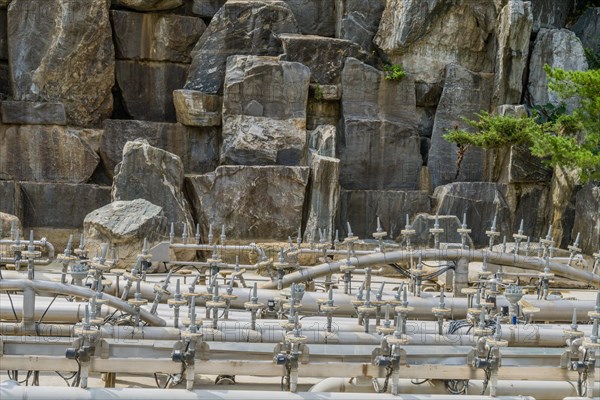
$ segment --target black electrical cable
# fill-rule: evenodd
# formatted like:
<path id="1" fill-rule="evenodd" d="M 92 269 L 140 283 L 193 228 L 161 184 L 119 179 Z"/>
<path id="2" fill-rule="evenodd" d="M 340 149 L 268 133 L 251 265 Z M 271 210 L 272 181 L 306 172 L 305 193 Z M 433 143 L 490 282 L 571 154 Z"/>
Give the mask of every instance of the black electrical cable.
<path id="1" fill-rule="evenodd" d="M 16 312 L 12 299 L 10 295 L 10 293 L 6 292 L 7 295 L 10 303 L 11 304 L 11 308 L 15 318 L 15 321 L 19 322 L 19 319 Z M 0 268 L 0 279 L 3 279 L 2 273 Z"/>
<path id="2" fill-rule="evenodd" d="M 58 296 L 59 295 L 55 295 L 50 303 L 43 313 L 38 321 L 36 322 L 35 327 L 36 335 L 39 336 L 40 334 L 39 330 L 39 326 L 52 305 Z"/>

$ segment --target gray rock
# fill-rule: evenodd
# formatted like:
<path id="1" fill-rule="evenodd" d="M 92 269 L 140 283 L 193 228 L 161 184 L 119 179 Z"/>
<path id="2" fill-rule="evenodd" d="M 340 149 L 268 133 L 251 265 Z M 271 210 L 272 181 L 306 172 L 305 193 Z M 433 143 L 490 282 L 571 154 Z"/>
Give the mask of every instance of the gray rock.
<path id="1" fill-rule="evenodd" d="M 110 187 L 85 184 L 49 183 L 19 182 L 23 195 L 23 226 L 29 227 L 75 228 L 80 229 L 87 214 L 97 208 L 104 206 L 110 202 Z"/>
<path id="2" fill-rule="evenodd" d="M 408 76 L 399 82 L 384 79 L 382 72 L 355 59 L 348 57 L 342 75 L 342 99 L 343 121 L 339 142 L 338 153 L 341 161 L 340 182 L 344 189 L 365 190 L 400 189 L 417 189 L 422 161 L 420 153 L 420 142 L 418 137 L 414 82 Z"/>
<path id="3" fill-rule="evenodd" d="M 310 84 L 309 89 L 309 95 L 313 98 L 318 101 L 322 100 L 327 101 L 337 101 L 341 99 L 341 88 L 339 84 L 333 85 L 322 85 L 318 83 L 314 84 Z"/>
<path id="4" fill-rule="evenodd" d="M 456 181 L 482 181 L 484 174 L 484 154 L 481 149 L 473 148 L 468 150 L 462 162 L 459 176 L 456 178 L 456 145 L 448 142 L 443 138 L 448 129 L 468 127 L 460 117 L 475 118 L 475 113 L 490 110 L 493 81 L 493 75 L 475 73 L 455 64 L 450 64 L 447 69 L 444 88 L 436 113 L 428 160 L 428 166 L 430 173 L 433 187 Z"/>
<path id="5" fill-rule="evenodd" d="M 416 104 L 419 107 L 426 107 L 430 108 L 437 107 L 443 90 L 443 83 L 430 83 L 419 81 L 415 82 Z"/>
<path id="6" fill-rule="evenodd" d="M 584 253 L 590 255 L 600 251 L 600 186 L 588 183 L 576 194 L 575 220 L 571 236 L 574 240 L 579 232 L 581 235 L 580 249 L 581 247 Z"/>
<path id="7" fill-rule="evenodd" d="M 298 33 L 298 27 L 293 14 L 285 2 L 278 0 L 229 0 L 214 17 L 192 52 L 193 61 L 188 74 L 185 89 L 199 90 L 206 93 L 215 94 L 222 94 L 227 58 L 232 55 L 252 55 L 275 56 L 283 53 L 281 43 L 276 35 L 284 33 Z"/>
<path id="8" fill-rule="evenodd" d="M 181 89 L 173 91 L 173 99 L 178 121 L 182 124 L 189 126 L 221 126 L 221 117 L 222 97 L 208 94 L 197 91 Z"/>
<path id="9" fill-rule="evenodd" d="M 84 232 L 86 247 L 95 248 L 100 248 L 107 242 L 118 250 L 119 259 L 118 268 L 131 268 L 143 248 L 144 239 L 148 240 L 150 246 L 154 243 L 162 240 L 168 236 L 168 222 L 163 213 L 162 208 L 142 199 L 138 199 L 131 201 L 116 201 L 89 213 L 84 219 Z"/>
<path id="10" fill-rule="evenodd" d="M 106 120 L 104 124 L 104 134 L 102 135 L 99 153 L 110 177 L 112 177 L 115 166 L 122 161 L 123 148 L 128 141 L 139 139 L 147 140 L 150 145 L 157 147 L 179 156 L 184 166 L 185 171 L 191 173 L 204 173 L 212 171 L 217 167 L 219 158 L 219 132 L 214 128 L 197 128 L 187 127 L 179 124 L 123 120 Z"/>
<path id="11" fill-rule="evenodd" d="M 8 64 L 0 61 L 0 98 L 12 97 L 12 90 L 10 84 L 10 73 Z"/>
<path id="12" fill-rule="evenodd" d="M 533 0 L 531 1 L 533 8 L 534 24 L 533 28 L 535 32 L 542 28 L 561 28 L 565 27 L 568 18 L 573 10 L 576 0 Z"/>
<path id="13" fill-rule="evenodd" d="M 488 242 L 485 231 L 490 229 L 495 215 L 497 218 L 497 230 L 504 234 L 512 233 L 511 211 L 502 192 L 506 187 L 494 183 L 476 182 L 460 182 L 436 187 L 433 196 L 436 202 L 435 213 L 439 215 L 456 215 L 463 223 L 463 216 L 466 212 L 466 221 L 468 228 L 472 230 L 470 235 L 476 246 L 485 246 Z"/>
<path id="14" fill-rule="evenodd" d="M 21 0 L 10 3 L 8 10 L 8 44 L 10 56 L 11 84 L 15 100 L 34 101 L 59 101 L 64 104 L 68 123 L 77 126 L 90 126 L 97 125 L 111 114 L 113 101 L 111 90 L 114 84 L 114 51 L 109 16 L 109 3 L 105 0 Z"/>
<path id="15" fill-rule="evenodd" d="M 193 5 L 192 12 L 197 15 L 204 17 L 212 18 L 221 8 L 227 0 L 193 0 Z"/>
<path id="16" fill-rule="evenodd" d="M 139 120 L 170 122 L 176 122 L 176 114 L 173 102 L 173 91 L 183 87 L 188 68 L 187 64 L 129 61 L 119 59 L 116 63 L 116 79 L 122 94 L 125 109 L 131 118 Z"/>
<path id="17" fill-rule="evenodd" d="M 335 126 L 329 125 L 321 125 L 308 133 L 309 148 L 315 151 L 318 155 L 326 157 L 336 157 L 336 130 Z"/>
<path id="18" fill-rule="evenodd" d="M 8 60 L 8 46 L 7 25 L 7 9 L 0 9 L 0 60 Z"/>
<path id="19" fill-rule="evenodd" d="M 371 53 L 374 47 L 372 42 L 378 28 L 382 14 L 386 4 L 386 0 L 372 0 L 368 1 L 360 0 L 335 0 L 336 18 L 336 37 L 346 39 L 354 42 L 360 45 L 367 53 Z"/>
<path id="20" fill-rule="evenodd" d="M 307 110 L 307 129 L 312 130 L 317 129 L 318 126 L 325 125 L 330 125 L 337 126 L 340 120 L 341 114 L 340 105 L 340 101 L 332 101 L 318 100 L 313 97 L 308 99 Z"/>
<path id="21" fill-rule="evenodd" d="M 425 191 L 365 190 L 342 190 L 341 195 L 339 216 L 337 225 L 340 232 L 340 238 L 347 235 L 346 223 L 350 222 L 352 231 L 361 238 L 372 239 L 372 234 L 377 230 L 377 217 L 380 218 L 383 230 L 389 234 L 385 239 L 401 240 L 400 235 L 401 230 L 405 228 L 407 213 L 411 219 L 416 213 L 429 212 L 431 208 L 429 196 Z"/>
<path id="22" fill-rule="evenodd" d="M 187 192 L 193 206 L 197 223 L 201 224 L 203 241 L 207 241 L 208 228 L 211 223 L 217 226 L 225 225 L 227 237 L 236 240 L 266 240 L 271 241 L 275 239 L 285 240 L 290 236 L 295 236 L 302 222 L 302 214 L 309 174 L 309 167 L 259 166 L 220 166 L 215 172 L 203 175 L 191 175 L 186 177 Z M 278 210 L 275 214 L 272 210 Z"/>
<path id="23" fill-rule="evenodd" d="M 166 151 L 149 145 L 144 139 L 125 143 L 123 150 L 123 161 L 120 163 L 113 181 L 112 194 L 113 201 L 143 199 L 160 206 L 169 222 L 176 223 L 178 232 L 182 230 L 182 224 L 187 223 L 188 230 L 193 231 L 194 225 L 188 204 L 183 193 L 184 174 L 183 165 L 179 157 Z"/>
<path id="24" fill-rule="evenodd" d="M 588 66 L 583 48 L 580 41 L 574 33 L 565 29 L 541 29 L 536 39 L 531 56 L 529 68 L 528 94 L 530 104 L 535 105 L 545 105 L 549 102 L 557 106 L 561 101 L 557 94 L 548 90 L 548 83 L 544 65 L 548 65 L 568 70 L 586 70 Z M 578 105 L 576 99 L 571 99 L 566 102 L 569 109 L 573 109 Z"/>
<path id="25" fill-rule="evenodd" d="M 172 9 L 180 6 L 183 4 L 183 0 L 116 0 L 118 4 L 135 10 L 142 11 L 159 11 Z"/>
<path id="26" fill-rule="evenodd" d="M 84 183 L 91 177 L 99 162 L 99 157 L 85 140 L 81 138 L 77 129 L 60 126 L 38 125 L 24 125 L 18 126 L 0 125 L 0 179 L 5 179 L 23 181 L 44 181 L 55 182 Z"/>
<path id="27" fill-rule="evenodd" d="M 21 232 L 23 232 L 23 228 L 19 219 L 19 218 L 13 215 L 1 212 L 0 213 L 0 239 L 7 238 L 5 237 L 10 237 L 11 228 L 17 229 Z"/>
<path id="28" fill-rule="evenodd" d="M 328 85 L 339 84 L 344 63 L 347 57 L 351 57 L 365 61 L 369 56 L 362 50 L 360 46 L 348 40 L 309 35 L 287 34 L 279 36 L 283 45 L 283 49 L 285 54 L 281 56 L 283 60 L 302 63 L 310 68 L 311 82 L 315 82 L 323 85 Z"/>
<path id="29" fill-rule="evenodd" d="M 191 63 L 190 53 L 194 46 L 207 27 L 200 18 L 169 14 L 142 13 L 112 10 L 111 14 L 113 25 L 116 57 L 120 59 L 166 61 L 181 63 Z"/>
<path id="30" fill-rule="evenodd" d="M 314 153 L 311 156 L 308 196 L 309 201 L 304 232 L 304 242 L 318 242 L 320 239 L 319 231 L 321 230 L 324 234 L 324 238 L 329 241 L 333 238 L 334 230 L 334 224 L 340 197 L 339 176 L 339 160 L 335 158 L 322 156 Z"/>
<path id="31" fill-rule="evenodd" d="M 460 0 L 451 2 L 439 0 L 424 2 L 420 0 L 388 0 L 374 42 L 394 63 L 399 63 L 418 80 L 430 83 L 442 82 L 447 64 L 456 63 L 475 72 L 494 72 L 496 45 L 495 29 L 496 25 L 496 8 L 493 0 L 476 1 Z"/>
<path id="32" fill-rule="evenodd" d="M 523 77 L 528 59 L 530 39 L 533 22 L 531 3 L 517 0 L 510 0 L 504 7 L 499 15 L 498 39 L 498 51 L 496 59 L 496 65 L 493 104 L 520 104 L 523 90 Z"/>
<path id="33" fill-rule="evenodd" d="M 4 101 L 0 103 L 0 112 L 2 116 L 2 122 L 6 124 L 33 124 L 56 125 L 66 125 L 66 116 L 64 106 L 61 102 L 34 102 L 12 101 Z"/>
<path id="34" fill-rule="evenodd" d="M 550 194 L 550 190 L 548 184 L 521 184 L 499 185 L 498 188 L 502 193 L 511 211 L 510 231 L 501 233 L 507 235 L 509 243 L 512 238 L 512 234 L 517 233 L 521 219 L 524 223 L 524 234 L 531 237 L 531 241 L 536 241 L 547 233 L 549 212 L 548 211 L 548 205 L 551 201 Z M 568 224 L 567 217 L 563 223 Z"/>
<path id="35" fill-rule="evenodd" d="M 411 221 L 412 227 L 416 232 L 416 234 L 412 241 L 413 245 L 418 248 L 431 248 L 434 246 L 435 242 L 434 238 L 430 232 L 430 229 L 434 228 L 437 216 L 426 213 L 419 214 Z M 437 217 L 439 228 L 444 229 L 444 232 L 438 235 L 440 243 L 445 243 L 449 244 L 454 243 L 461 243 L 461 237 L 458 233 L 457 230 L 461 228 L 461 222 L 457 216 L 453 215 L 440 215 Z M 466 244 L 472 246 L 473 244 L 472 239 L 469 237 Z"/>
<path id="36" fill-rule="evenodd" d="M 600 53 L 600 7 L 589 7 L 571 29 L 581 41 L 584 48 L 588 48 L 596 53 Z"/>
<path id="37" fill-rule="evenodd" d="M 335 0 L 284 0 L 293 12 L 298 23 L 301 33 L 305 35 L 334 36 L 335 32 Z"/>
<path id="38" fill-rule="evenodd" d="M 11 180 L 0 180 L 0 212 L 14 215 L 21 220 L 23 216 L 22 209 L 22 198 L 21 189 L 19 183 Z"/>
<path id="39" fill-rule="evenodd" d="M 227 164 L 265 165 L 270 164 L 297 165 L 306 159 L 306 107 L 310 72 L 307 67 L 299 63 L 280 61 L 271 57 L 243 56 L 229 57 L 224 87 L 223 110 L 223 142 L 221 150 L 221 162 Z"/>

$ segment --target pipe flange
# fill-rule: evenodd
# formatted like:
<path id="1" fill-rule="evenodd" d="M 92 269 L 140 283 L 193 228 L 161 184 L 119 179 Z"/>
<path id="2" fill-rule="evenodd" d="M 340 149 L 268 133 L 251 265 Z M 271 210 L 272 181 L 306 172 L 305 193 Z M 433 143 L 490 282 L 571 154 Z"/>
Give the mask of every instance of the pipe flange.
<path id="1" fill-rule="evenodd" d="M 186 318 L 182 319 L 182 324 L 189 327 L 191 322 L 190 318 Z M 195 324 L 196 327 L 199 327 L 203 325 L 203 320 L 201 319 L 196 319 Z"/>
<path id="2" fill-rule="evenodd" d="M 457 228 L 457 233 L 458 233 L 462 235 L 466 235 L 471 233 L 472 231 L 471 229 L 467 228 L 459 228 L 458 230 Z"/>
<path id="3" fill-rule="evenodd" d="M 113 282 L 111 281 L 113 280 L 107 279 L 102 279 L 101 282 L 102 285 L 107 287 L 111 287 Z"/>
<path id="4" fill-rule="evenodd" d="M 380 306 L 380 307 L 385 305 L 388 304 L 388 301 L 382 300 L 372 300 L 371 303 L 372 304 L 376 306 Z"/>
<path id="5" fill-rule="evenodd" d="M 238 298 L 238 296 L 237 295 L 229 294 L 224 294 L 220 296 L 226 300 L 234 300 Z"/>
<path id="6" fill-rule="evenodd" d="M 22 255 L 23 258 L 40 258 L 42 253 L 39 251 L 22 251 L 21 255 Z"/>
<path id="7" fill-rule="evenodd" d="M 95 269 L 99 270 L 103 272 L 108 272 L 112 266 L 103 264 L 96 262 L 89 262 L 88 264 L 90 269 Z"/>
<path id="8" fill-rule="evenodd" d="M 536 307 L 526 307 L 521 310 L 524 315 L 532 315 L 536 313 L 540 312 L 540 308 Z"/>
<path id="9" fill-rule="evenodd" d="M 104 321 L 104 319 L 102 318 L 90 318 L 90 323 L 94 325 L 99 325 L 103 323 Z"/>
<path id="10" fill-rule="evenodd" d="M 489 346 L 494 347 L 508 347 L 508 341 L 506 340 L 498 339 L 500 340 L 490 339 L 486 339 L 486 342 Z"/>
<path id="11" fill-rule="evenodd" d="M 208 258 L 207 261 L 207 263 L 212 264 L 220 264 L 222 263 L 222 259 L 218 258 Z"/>
<path id="12" fill-rule="evenodd" d="M 332 313 L 339 309 L 339 306 L 336 306 L 322 305 L 321 308 L 322 311 L 326 313 Z"/>
<path id="13" fill-rule="evenodd" d="M 282 309 L 283 308 L 285 310 L 289 310 L 291 307 L 290 303 L 283 303 Z M 301 304 L 294 304 L 294 309 L 298 311 L 302 309 L 303 305 Z"/>
<path id="14" fill-rule="evenodd" d="M 439 308 L 433 307 L 432 310 L 433 314 L 437 316 L 438 315 L 445 315 L 451 312 L 451 310 L 446 308 Z"/>
<path id="15" fill-rule="evenodd" d="M 484 271 L 480 271 L 476 273 L 480 276 L 479 277 L 489 276 L 492 275 L 492 271 L 487 271 L 488 270 Z"/>
<path id="16" fill-rule="evenodd" d="M 84 258 L 87 254 L 88 253 L 87 250 L 78 248 L 74 249 L 74 254 L 78 256 L 83 256 Z"/>
<path id="17" fill-rule="evenodd" d="M 134 274 L 130 272 L 127 272 L 123 274 L 125 278 L 130 280 L 134 282 L 141 279 L 141 276 L 136 274 Z"/>
<path id="18" fill-rule="evenodd" d="M 383 231 L 384 232 L 376 232 L 371 235 L 376 239 L 382 239 L 387 236 L 387 232 Z"/>
<path id="19" fill-rule="evenodd" d="M 425 271 L 421 269 L 415 268 L 411 268 L 410 271 L 412 275 L 416 276 L 420 276 L 425 274 Z"/>
<path id="20" fill-rule="evenodd" d="M 246 272 L 246 269 L 240 269 L 240 270 L 236 272 L 235 271 L 230 275 L 237 277 L 241 276 L 242 274 Z"/>
<path id="21" fill-rule="evenodd" d="M 201 332 L 193 332 L 186 330 L 181 332 L 181 336 L 182 338 L 195 339 L 201 338 L 203 335 L 203 333 Z"/>
<path id="22" fill-rule="evenodd" d="M 178 306 L 182 306 L 187 304 L 187 302 L 188 301 L 184 300 L 168 299 L 167 302 L 169 305 Z"/>
<path id="23" fill-rule="evenodd" d="M 388 336 L 386 339 L 387 343 L 390 345 L 404 345 L 409 343 L 410 339 L 409 337 L 400 337 L 400 338 L 393 336 Z"/>
<path id="24" fill-rule="evenodd" d="M 225 308 L 226 304 L 226 302 L 220 301 L 207 301 L 206 303 L 206 307 L 209 308 L 219 309 L 220 308 Z"/>
<path id="25" fill-rule="evenodd" d="M 576 330 L 566 329 L 562 331 L 564 332 L 565 337 L 579 338 L 584 336 L 584 332 Z"/>
<path id="26" fill-rule="evenodd" d="M 152 255 L 150 254 L 138 254 L 137 256 L 140 260 L 145 261 L 151 261 L 152 257 Z"/>
<path id="27" fill-rule="evenodd" d="M 193 273 L 193 271 L 191 269 L 183 268 L 178 271 L 177 272 L 178 275 L 189 275 Z"/>
<path id="28" fill-rule="evenodd" d="M 317 304 L 321 305 L 325 304 L 329 302 L 329 299 L 327 298 L 319 298 L 316 300 Z"/>
<path id="29" fill-rule="evenodd" d="M 341 266 L 340 269 L 341 272 L 351 272 L 355 270 L 357 266 L 351 265 L 346 264 Z"/>
<path id="30" fill-rule="evenodd" d="M 198 297 L 202 298 L 208 301 L 210 299 L 212 299 L 213 295 L 213 294 L 206 292 L 198 292 L 200 293 L 196 293 L 195 296 Z"/>
<path id="31" fill-rule="evenodd" d="M 593 342 L 589 339 L 584 339 L 586 340 L 583 340 L 582 346 L 587 349 L 600 349 L 600 342 Z"/>
<path id="32" fill-rule="evenodd" d="M 128 302 L 130 305 L 137 306 L 141 306 L 146 304 L 149 302 L 145 299 L 141 299 L 139 300 L 133 299 L 129 299 Z"/>
<path id="33" fill-rule="evenodd" d="M 523 241 L 527 240 L 528 236 L 521 234 L 513 234 L 513 238 L 516 240 L 520 240 Z"/>
<path id="34" fill-rule="evenodd" d="M 84 336 L 93 337 L 98 336 L 100 332 L 98 328 L 94 327 L 89 327 L 89 329 L 85 329 L 83 326 L 79 325 L 74 327 L 74 334 L 78 336 Z"/>
<path id="35" fill-rule="evenodd" d="M 481 314 L 482 310 L 478 308 L 468 308 L 466 313 L 476 316 Z"/>
<path id="36" fill-rule="evenodd" d="M 593 319 L 600 319 L 600 314 L 599 312 L 591 311 L 589 313 L 588 311 L 588 316 Z"/>
<path id="37" fill-rule="evenodd" d="M 480 304 L 482 308 L 486 308 L 490 309 L 494 307 L 495 305 L 494 303 L 488 302 L 481 302 Z"/>
<path id="38" fill-rule="evenodd" d="M 489 328 L 483 328 L 475 327 L 473 331 L 474 336 L 482 337 L 485 336 L 489 336 L 493 334 L 493 330 Z"/>
<path id="39" fill-rule="evenodd" d="M 299 322 L 297 326 L 295 323 L 296 322 L 294 322 L 284 321 L 280 322 L 280 326 L 288 331 L 290 331 L 297 328 L 301 328 L 302 325 Z"/>
<path id="40" fill-rule="evenodd" d="M 300 335 L 296 336 L 295 334 L 290 334 L 286 335 L 286 341 L 297 344 L 303 344 L 307 342 L 308 340 L 309 339 L 305 336 Z"/>
<path id="41" fill-rule="evenodd" d="M 125 275 L 127 271 L 124 269 L 119 268 L 115 268 L 110 270 L 110 273 L 115 275 L 117 276 L 121 276 Z"/>
<path id="42" fill-rule="evenodd" d="M 462 288 L 461 291 L 461 293 L 468 296 L 469 295 L 473 295 L 477 294 L 478 290 L 479 289 L 471 288 Z"/>
<path id="43" fill-rule="evenodd" d="M 155 293 L 160 293 L 161 295 L 170 296 L 171 294 L 171 292 L 166 289 L 164 289 L 161 285 L 157 284 L 156 283 L 153 287 Z"/>
<path id="44" fill-rule="evenodd" d="M 499 231 L 495 231 L 487 230 L 489 231 L 485 231 L 485 235 L 489 237 L 498 237 L 500 236 L 500 232 Z"/>
<path id="45" fill-rule="evenodd" d="M 368 306 L 359 306 L 358 309 L 359 313 L 366 315 L 374 314 L 377 310 L 377 308 L 376 307 Z"/>
<path id="46" fill-rule="evenodd" d="M 351 304 L 355 307 L 358 307 L 364 305 L 365 301 L 363 300 L 351 300 Z"/>
<path id="47" fill-rule="evenodd" d="M 107 299 L 101 298 L 97 298 L 95 301 L 97 305 L 104 305 L 109 303 L 109 300 Z"/>
<path id="48" fill-rule="evenodd" d="M 389 335 L 395 332 L 395 328 L 393 327 L 376 326 L 376 331 L 377 333 L 385 336 L 385 335 Z"/>
<path id="49" fill-rule="evenodd" d="M 442 228 L 430 228 L 429 231 L 429 233 L 434 234 L 440 234 L 444 232 L 444 229 Z"/>
<path id="50" fill-rule="evenodd" d="M 409 306 L 405 307 L 399 306 L 400 307 L 395 307 L 395 312 L 398 313 L 408 313 L 414 311 L 414 307 Z"/>
<path id="51" fill-rule="evenodd" d="M 550 279 L 555 277 L 555 274 L 553 273 L 549 273 L 541 272 L 537 275 L 541 278 L 543 278 Z"/>
<path id="52" fill-rule="evenodd" d="M 10 246 L 10 247 L 12 251 L 23 251 L 25 249 L 25 245 L 18 245 L 14 244 Z"/>
<path id="53" fill-rule="evenodd" d="M 60 254 L 57 256 L 57 260 L 61 262 L 70 262 L 78 260 L 78 257 L 73 256 L 69 256 L 62 254 Z"/>
<path id="54" fill-rule="evenodd" d="M 249 311 L 256 311 L 264 307 L 264 305 L 263 303 L 259 303 L 246 302 L 244 305 L 245 309 Z"/>
<path id="55" fill-rule="evenodd" d="M 344 239 L 343 243 L 351 243 L 355 242 L 359 240 L 358 236 L 349 236 L 345 238 Z"/>

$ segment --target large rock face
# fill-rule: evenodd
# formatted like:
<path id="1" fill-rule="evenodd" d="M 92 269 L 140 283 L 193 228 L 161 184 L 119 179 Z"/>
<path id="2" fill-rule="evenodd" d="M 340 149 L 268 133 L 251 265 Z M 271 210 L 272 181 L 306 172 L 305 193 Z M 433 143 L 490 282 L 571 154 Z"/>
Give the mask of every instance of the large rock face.
<path id="1" fill-rule="evenodd" d="M 221 126 L 221 119 L 222 97 L 191 90 L 186 90 L 182 89 L 173 91 L 173 99 L 178 121 L 182 124 L 189 126 Z"/>
<path id="2" fill-rule="evenodd" d="M 33 101 L 54 100 L 64 103 L 69 123 L 79 126 L 97 125 L 111 114 L 113 101 L 111 90 L 114 83 L 114 52 L 109 19 L 109 0 L 20 0 L 9 3 L 8 12 L 8 41 L 12 91 L 15 99 Z"/>
<path id="3" fill-rule="evenodd" d="M 79 130 L 62 126 L 28 125 L 16 126 L 0 125 L 0 179 L 9 179 L 21 181 L 42 181 L 80 183 L 86 182 L 91 177 L 99 162 L 99 158 L 86 140 L 81 137 Z"/>
<path id="4" fill-rule="evenodd" d="M 534 23 L 534 30 L 537 31 L 541 28 L 564 28 L 569 16 L 578 0 L 532 0 Z"/>
<path id="5" fill-rule="evenodd" d="M 147 140 L 150 145 L 160 148 L 176 155 L 181 159 L 185 171 L 191 173 L 204 173 L 212 171 L 217 167 L 219 158 L 219 135 L 217 130 L 213 128 L 201 128 L 187 127 L 180 124 L 150 122 L 146 121 L 114 120 L 106 120 L 104 124 L 104 131 L 101 140 L 99 152 L 108 174 L 112 177 L 116 165 L 121 162 L 124 148 L 126 143 L 137 139 Z"/>
<path id="6" fill-rule="evenodd" d="M 469 149 L 461 164 L 460 175 L 456 176 L 456 162 L 457 158 L 456 145 L 448 142 L 443 137 L 448 129 L 468 127 L 460 117 L 475 118 L 475 113 L 490 110 L 493 78 L 491 74 L 477 74 L 453 63 L 447 69 L 444 89 L 436 112 L 428 160 L 428 164 L 432 183 L 434 187 L 455 181 L 479 181 L 483 180 L 484 160 L 483 151 L 477 148 Z"/>
<path id="7" fill-rule="evenodd" d="M 203 240 L 207 239 L 209 223 L 218 226 L 225 225 L 227 237 L 232 239 L 255 240 L 285 240 L 290 236 L 295 236 L 302 222 L 302 213 L 309 173 L 308 167 L 261 166 L 220 166 L 215 172 L 203 175 L 191 175 L 186 177 L 188 196 L 191 200 L 197 222 L 201 224 Z"/>
<path id="8" fill-rule="evenodd" d="M 305 35 L 334 36 L 335 32 L 335 0 L 284 0 L 293 12 L 298 23 L 301 33 Z"/>
<path id="9" fill-rule="evenodd" d="M 275 56 L 283 53 L 281 43 L 277 35 L 283 33 L 299 33 L 298 26 L 293 14 L 285 2 L 278 0 L 231 0 L 226 2 L 213 19 L 195 47 L 192 54 L 193 60 L 187 78 L 185 89 L 199 90 L 206 93 L 215 94 L 222 93 L 227 58 L 231 55 L 250 54 L 256 55 Z"/>
<path id="10" fill-rule="evenodd" d="M 494 101 L 495 105 L 506 104 L 519 104 L 522 98 L 523 86 L 523 76 L 528 58 L 530 39 L 533 21 L 531 3 L 515 0 L 510 0 L 501 11 L 499 18 L 498 43 L 498 52 L 496 60 L 496 65 L 494 95 Z"/>
<path id="11" fill-rule="evenodd" d="M 581 41 L 584 48 L 588 48 L 592 50 L 596 53 L 600 52 L 600 29 L 600 7 L 590 7 L 585 12 L 577 21 L 575 25 L 571 29 Z"/>
<path id="12" fill-rule="evenodd" d="M 576 196 L 575 219 L 572 236 L 573 240 L 577 235 L 577 233 L 581 233 L 581 247 L 585 253 L 590 255 L 594 253 L 600 252 L 600 187 L 591 183 L 586 185 Z"/>
<path id="13" fill-rule="evenodd" d="M 117 3 L 121 5 L 135 10 L 142 11 L 156 11 L 167 10 L 175 8 L 180 6 L 183 4 L 183 0 L 116 0 Z"/>
<path id="14" fill-rule="evenodd" d="M 2 118 L 2 122 L 6 124 L 35 124 L 58 125 L 66 125 L 66 117 L 64 105 L 58 102 L 36 102 L 14 101 L 2 101 L 0 104 L 0 113 Z"/>
<path id="15" fill-rule="evenodd" d="M 21 191 L 19 183 L 11 180 L 0 180 L 0 212 L 13 215 L 22 220 L 22 198 Z"/>
<path id="16" fill-rule="evenodd" d="M 342 103 L 343 121 L 338 150 L 341 162 L 340 183 L 344 189 L 417 189 L 422 161 L 419 149 L 420 145 L 417 129 L 414 82 L 408 77 L 399 82 L 384 79 L 383 73 L 353 58 L 348 58 L 342 73 Z"/>
<path id="17" fill-rule="evenodd" d="M 117 249 L 119 260 L 117 267 L 124 268 L 131 268 L 142 249 L 145 237 L 150 244 L 160 241 L 167 237 L 169 232 L 168 221 L 162 212 L 162 208 L 142 199 L 137 199 L 132 201 L 116 201 L 91 212 L 86 216 L 83 224 L 86 246 L 93 248 L 100 248 L 105 243 L 109 243 Z"/>
<path id="18" fill-rule="evenodd" d="M 207 17 L 212 18 L 220 9 L 226 2 L 228 0 L 193 0 L 193 5 L 192 9 L 193 13 L 202 17 Z"/>
<path id="19" fill-rule="evenodd" d="M 381 219 L 382 229 L 388 233 L 387 239 L 400 240 L 401 231 L 405 226 L 407 213 L 411 219 L 415 214 L 430 211 L 431 205 L 427 192 L 422 191 L 364 190 L 350 191 L 342 190 L 341 195 L 339 216 L 337 224 L 341 237 L 347 236 L 346 222 L 350 222 L 352 231 L 361 238 L 370 239 L 377 228 L 377 216 Z"/>
<path id="20" fill-rule="evenodd" d="M 190 53 L 199 38 L 207 27 L 200 18 L 168 14 L 141 13 L 113 10 L 111 14 L 113 26 L 116 56 L 119 59 L 126 59 L 164 61 L 187 63 L 191 62 Z"/>
<path id="21" fill-rule="evenodd" d="M 354 42 L 360 45 L 367 53 L 371 53 L 374 47 L 372 42 L 378 28 L 382 14 L 385 8 L 386 0 L 372 0 L 368 1 L 360 0 L 335 0 L 336 18 L 336 37 L 346 39 Z"/>
<path id="22" fill-rule="evenodd" d="M 123 160 L 118 168 L 113 182 L 112 195 L 113 201 L 143 199 L 162 207 L 165 216 L 169 222 L 178 224 L 177 231 L 182 231 L 182 223 L 186 223 L 191 232 L 194 226 L 189 207 L 182 190 L 184 176 L 183 165 L 180 158 L 173 154 L 149 145 L 144 139 L 126 143 L 123 152 Z"/>
<path id="23" fill-rule="evenodd" d="M 235 56 L 228 59 L 223 104 L 223 142 L 221 150 L 221 162 L 228 164 L 264 165 L 269 164 L 297 165 L 304 160 L 306 149 L 306 109 L 310 72 L 307 67 L 299 63 L 283 62 L 271 57 L 243 56 Z"/>
<path id="24" fill-rule="evenodd" d="M 541 29 L 538 34 L 531 56 L 528 89 L 529 100 L 532 105 L 545 105 L 549 102 L 556 105 L 561 102 L 556 93 L 549 91 L 547 76 L 544 70 L 544 65 L 561 68 L 567 70 L 586 70 L 588 66 L 583 48 L 580 41 L 574 33 L 565 29 Z M 577 105 L 576 100 L 572 99 L 567 101 L 568 107 L 572 109 Z"/>
<path id="25" fill-rule="evenodd" d="M 387 0 L 386 6 L 374 43 L 397 63 L 401 63 L 408 72 L 415 74 L 416 78 L 428 82 L 438 82 L 443 80 L 446 65 L 455 63 L 476 72 L 492 72 L 494 68 L 496 40 L 495 34 L 496 12 L 494 0 L 473 1 L 467 0 L 452 1 L 434 0 L 425 2 L 420 0 Z"/>

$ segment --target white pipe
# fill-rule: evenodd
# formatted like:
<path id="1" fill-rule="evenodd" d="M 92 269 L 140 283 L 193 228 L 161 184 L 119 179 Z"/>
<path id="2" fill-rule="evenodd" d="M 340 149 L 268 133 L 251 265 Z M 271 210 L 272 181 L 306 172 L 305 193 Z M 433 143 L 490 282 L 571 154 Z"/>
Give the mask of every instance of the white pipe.
<path id="1" fill-rule="evenodd" d="M 111 389 L 107 388 L 90 388 L 86 389 L 66 387 L 28 386 L 19 386 L 15 381 L 5 381 L 0 386 L 0 398 L 4 400 L 91 400 L 99 399 L 158 400 L 171 400 L 176 399 L 181 400 L 212 399 L 253 400 L 257 399 L 272 400 L 297 400 L 304 399 L 327 400 L 339 400 L 343 399 L 354 400 L 372 399 L 377 400 L 456 400 L 456 396 L 446 395 L 402 395 L 394 396 L 390 394 L 344 393 L 326 393 L 304 392 L 298 393 L 267 391 L 206 390 L 197 390 L 191 391 L 180 389 L 148 389 L 126 388 Z M 536 400 L 532 397 L 511 396 L 494 398 L 500 400 Z M 460 398 L 468 400 L 488 400 L 495 399 L 487 396 L 464 396 Z"/>

